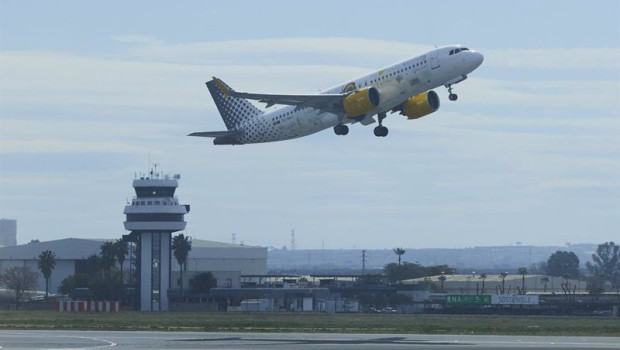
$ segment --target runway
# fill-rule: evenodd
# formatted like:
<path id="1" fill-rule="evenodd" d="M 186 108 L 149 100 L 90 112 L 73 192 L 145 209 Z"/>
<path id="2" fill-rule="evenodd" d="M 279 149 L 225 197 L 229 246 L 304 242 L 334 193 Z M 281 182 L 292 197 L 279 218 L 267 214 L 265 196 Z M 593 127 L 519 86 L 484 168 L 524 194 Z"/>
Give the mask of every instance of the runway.
<path id="1" fill-rule="evenodd" d="M 452 335 L 393 335 L 343 334 L 255 333 L 212 333 L 190 332 L 141 332 L 81 331 L 0 331 L 0 349 L 147 349 L 153 350 L 164 349 L 289 349 L 312 350 L 337 349 L 428 349 L 439 350 L 452 349 L 616 349 L 620 349 L 620 337 L 566 337 L 518 336 Z"/>

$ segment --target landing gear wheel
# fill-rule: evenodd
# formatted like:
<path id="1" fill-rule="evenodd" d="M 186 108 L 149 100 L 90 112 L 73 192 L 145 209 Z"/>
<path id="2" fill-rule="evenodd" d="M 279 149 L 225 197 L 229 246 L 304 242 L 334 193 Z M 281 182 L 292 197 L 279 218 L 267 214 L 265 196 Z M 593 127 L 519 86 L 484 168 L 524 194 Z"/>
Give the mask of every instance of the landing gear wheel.
<path id="1" fill-rule="evenodd" d="M 387 117 L 387 114 L 384 112 L 378 114 L 378 116 L 379 126 L 375 127 L 374 130 L 374 135 L 378 137 L 384 137 L 388 135 L 388 128 L 382 125 L 382 121 Z"/>
<path id="2" fill-rule="evenodd" d="M 451 85 L 446 85 L 447 88 L 449 93 L 449 100 L 452 101 L 456 101 L 458 98 L 457 94 L 454 94 L 452 91 L 452 85 L 450 84 Z"/>
<path id="3" fill-rule="evenodd" d="M 349 131 L 349 130 L 348 126 L 341 124 L 334 126 L 334 128 L 333 128 L 336 135 L 347 135 Z"/>
<path id="4" fill-rule="evenodd" d="M 387 136 L 389 131 L 387 127 L 383 126 L 378 126 L 374 128 L 374 135 L 378 137 L 383 137 Z"/>
<path id="5" fill-rule="evenodd" d="M 377 137 L 381 137 L 381 129 L 382 127 L 380 126 L 378 126 L 374 128 L 374 135 Z"/>
<path id="6" fill-rule="evenodd" d="M 385 137 L 388 135 L 389 131 L 387 127 L 383 126 L 382 129 L 382 135 L 380 136 Z"/>

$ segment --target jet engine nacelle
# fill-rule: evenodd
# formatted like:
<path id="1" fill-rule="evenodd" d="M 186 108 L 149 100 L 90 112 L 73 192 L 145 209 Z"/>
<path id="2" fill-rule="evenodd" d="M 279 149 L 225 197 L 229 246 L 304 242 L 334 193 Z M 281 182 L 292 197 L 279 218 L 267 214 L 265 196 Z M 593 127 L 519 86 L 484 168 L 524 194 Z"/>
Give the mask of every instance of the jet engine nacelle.
<path id="1" fill-rule="evenodd" d="M 440 103 L 438 95 L 432 90 L 411 97 L 404 102 L 401 108 L 401 114 L 405 115 L 409 119 L 417 119 L 427 115 L 436 111 L 439 109 Z"/>
<path id="2" fill-rule="evenodd" d="M 344 111 L 348 116 L 352 117 L 356 117 L 364 115 L 370 111 L 374 108 L 379 105 L 380 100 L 379 93 L 377 89 L 373 87 L 367 87 L 353 92 L 344 98 L 342 102 Z"/>

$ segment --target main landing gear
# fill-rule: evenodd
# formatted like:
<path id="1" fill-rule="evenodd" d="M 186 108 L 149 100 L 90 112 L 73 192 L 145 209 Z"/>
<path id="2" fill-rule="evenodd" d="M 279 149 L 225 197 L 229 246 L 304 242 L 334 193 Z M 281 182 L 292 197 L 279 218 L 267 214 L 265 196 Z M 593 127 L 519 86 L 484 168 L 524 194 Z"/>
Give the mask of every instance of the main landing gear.
<path id="1" fill-rule="evenodd" d="M 383 112 L 378 114 L 378 116 L 379 126 L 375 127 L 374 130 L 374 135 L 378 137 L 383 137 L 387 136 L 389 131 L 387 127 L 383 126 L 382 123 L 383 119 L 385 119 L 387 115 L 385 112 Z"/>
<path id="2" fill-rule="evenodd" d="M 378 114 L 379 125 L 378 126 L 374 128 L 374 135 L 378 137 L 383 137 L 387 136 L 389 131 L 388 128 L 382 125 L 382 121 L 386 118 L 387 114 L 384 112 Z M 339 124 L 333 127 L 333 129 L 335 134 L 338 135 L 347 135 L 349 131 L 349 129 L 347 125 L 341 124 Z"/>
<path id="3" fill-rule="evenodd" d="M 447 88 L 449 93 L 449 100 L 452 101 L 456 101 L 458 99 L 458 95 L 452 92 L 452 84 L 446 85 Z"/>
<path id="4" fill-rule="evenodd" d="M 347 135 L 349 131 L 349 129 L 347 125 L 339 124 L 335 126 L 333 128 L 336 135 Z"/>

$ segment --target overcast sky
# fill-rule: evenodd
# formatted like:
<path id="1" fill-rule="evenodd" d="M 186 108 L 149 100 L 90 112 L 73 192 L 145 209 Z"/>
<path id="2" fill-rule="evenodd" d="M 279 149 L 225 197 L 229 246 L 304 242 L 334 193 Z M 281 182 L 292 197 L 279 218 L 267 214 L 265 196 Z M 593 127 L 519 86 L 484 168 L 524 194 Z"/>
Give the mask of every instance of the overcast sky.
<path id="1" fill-rule="evenodd" d="M 178 200 L 191 205 L 186 234 L 202 239 L 230 242 L 232 233 L 245 244 L 279 247 L 290 245 L 291 229 L 295 229 L 297 248 L 382 248 L 467 247 L 484 245 L 598 243 L 620 238 L 620 1 L 304 1 L 0 1 L 0 217 L 18 220 L 18 242 L 67 238 L 118 238 L 125 233 L 123 207 L 135 195 L 131 186 L 135 173 L 148 171 L 149 159 L 167 174 L 181 173 Z M 353 125 L 347 137 L 336 137 L 331 129 L 308 137 L 276 143 L 238 146 L 213 146 L 211 139 L 185 137 L 189 132 L 226 129 L 204 84 L 215 74 L 237 90 L 270 93 L 312 93 L 435 47 L 459 43 L 484 53 L 485 63 L 455 88 L 460 100 L 451 103 L 444 88 L 436 89 L 442 101 L 439 112 L 412 122 L 397 114 L 385 119 L 391 135 L 376 139 L 372 126 Z"/>

